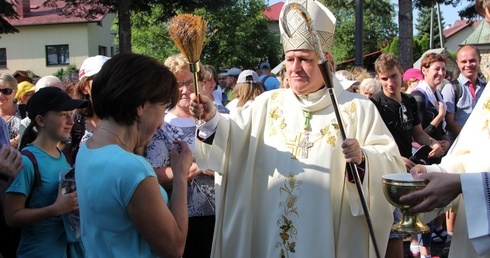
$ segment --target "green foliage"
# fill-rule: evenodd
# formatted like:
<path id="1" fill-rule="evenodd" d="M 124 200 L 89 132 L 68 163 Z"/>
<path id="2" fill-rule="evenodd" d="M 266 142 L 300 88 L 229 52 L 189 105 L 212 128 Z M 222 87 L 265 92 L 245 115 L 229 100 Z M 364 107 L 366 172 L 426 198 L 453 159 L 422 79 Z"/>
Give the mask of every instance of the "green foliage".
<path id="1" fill-rule="evenodd" d="M 429 36 L 428 34 L 424 34 L 421 38 L 414 38 L 414 49 L 413 53 L 414 57 L 414 60 L 417 60 L 430 48 L 429 43 Z"/>
<path id="2" fill-rule="evenodd" d="M 430 48 L 430 40 L 431 18 L 431 8 L 424 8 L 419 12 L 419 16 L 417 18 L 417 23 L 416 28 L 418 31 L 417 38 L 421 38 L 425 35 L 429 36 L 427 40 Z M 434 48 L 441 48 L 440 38 L 439 27 L 436 8 L 434 8 L 433 32 Z M 441 11 L 441 22 L 443 28 L 444 26 L 444 17 Z"/>
<path id="3" fill-rule="evenodd" d="M 413 0 L 413 3 L 414 7 L 415 7 L 420 10 L 420 9 L 433 6 L 437 2 L 442 5 L 451 5 L 454 7 L 455 7 L 462 1 L 460 0 Z M 473 0 L 466 0 L 469 1 L 475 1 Z"/>
<path id="4" fill-rule="evenodd" d="M 398 56 L 398 47 L 399 39 L 398 37 L 394 37 L 392 41 L 387 46 L 382 49 L 384 52 L 396 54 L 394 55 Z"/>
<path id="5" fill-rule="evenodd" d="M 363 54 L 381 50 L 381 46 L 386 40 L 395 36 L 397 32 L 397 26 L 393 21 L 396 14 L 392 5 L 389 0 L 365 0 L 363 8 L 364 12 L 363 43 Z M 327 5 L 337 18 L 337 23 L 335 32 L 334 45 L 332 49 L 332 53 L 335 58 L 336 62 L 341 62 L 354 57 L 355 47 L 355 10 L 354 1 L 345 1 L 331 0 Z"/>
<path id="6" fill-rule="evenodd" d="M 133 25 L 132 32 L 132 46 L 133 52 L 146 55 L 151 56 L 163 62 L 167 57 L 178 52 L 178 48 L 173 43 L 170 39 L 167 30 L 165 22 L 161 22 L 160 11 L 164 7 L 161 5 L 154 5 L 152 13 L 149 15 L 145 13 L 141 13 L 132 12 L 131 19 Z"/>
<path id="7" fill-rule="evenodd" d="M 15 2 L 3 0 L 0 0 L 0 34 L 15 33 L 19 32 L 16 28 L 11 25 L 5 18 L 10 19 L 19 19 L 19 16 L 16 11 L 14 5 Z"/>
<path id="8" fill-rule="evenodd" d="M 414 37 L 413 44 L 413 60 L 418 60 L 422 55 L 424 53 L 428 50 L 429 50 L 429 44 L 428 46 L 429 39 L 427 33 L 420 38 L 418 38 Z M 382 49 L 382 50 L 386 52 L 393 53 L 397 56 L 399 56 L 398 46 L 399 38 L 395 37 L 389 45 Z"/>
<path id="9" fill-rule="evenodd" d="M 273 67 L 282 61 L 282 50 L 278 34 L 272 32 L 268 26 L 268 22 L 264 16 L 262 11 L 265 6 L 264 0 L 251 0 L 249 1 L 241 1 L 230 7 L 225 7 L 214 10 L 209 10 L 204 8 L 196 9 L 194 13 L 201 16 L 208 21 L 208 39 L 201 56 L 202 63 L 214 65 L 218 70 L 233 67 L 240 67 L 246 69 L 257 69 L 260 62 L 269 61 Z M 133 38 L 132 42 L 134 52 L 152 56 L 162 61 L 172 54 L 178 53 L 178 49 L 169 38 L 165 23 L 161 22 L 161 18 L 157 15 L 162 5 L 154 5 L 152 15 L 132 14 L 133 30 L 132 29 Z"/>
<path id="10" fill-rule="evenodd" d="M 475 0 L 469 0 L 467 1 L 472 3 L 466 6 L 466 7 L 459 11 L 458 10 L 458 14 L 463 20 L 463 18 L 472 19 L 477 19 L 481 17 L 480 15 L 476 13 L 475 4 Z"/>
<path id="11" fill-rule="evenodd" d="M 76 65 L 71 64 L 64 68 L 65 69 L 61 68 L 59 69 L 52 75 L 62 80 L 65 75 L 68 74 L 75 72 L 79 69 L 76 68 Z"/>
<path id="12" fill-rule="evenodd" d="M 251 0 L 247 1 L 239 1 L 234 6 L 220 9 L 215 12 L 211 12 L 202 8 L 195 13 L 202 15 L 208 21 L 209 31 L 217 31 L 205 47 L 203 51 L 203 59 L 205 63 L 214 65 L 219 69 L 233 67 L 240 67 L 246 69 L 257 69 L 260 62 L 264 61 L 268 61 L 273 67 L 281 62 L 283 58 L 282 49 L 279 39 L 279 34 L 272 32 L 269 28 L 269 23 L 263 14 L 263 10 L 266 6 L 264 0 Z"/>
<path id="13" fill-rule="evenodd" d="M 196 8 L 206 8 L 212 10 L 226 6 L 234 2 L 233 0 L 197 0 L 175 1 L 145 0 L 147 1 L 133 0 L 64 0 L 64 6 L 60 9 L 62 15 L 67 16 L 81 17 L 87 19 L 93 19 L 108 12 L 117 13 L 118 35 L 119 52 L 132 52 L 132 34 L 130 33 L 132 29 L 130 13 L 142 13 L 149 16 L 152 16 L 152 7 L 157 4 L 162 6 L 159 11 L 158 16 L 161 20 L 166 20 L 171 16 L 176 14 L 177 10 L 192 10 Z M 43 5 L 57 8 L 59 0 L 44 0 Z"/>

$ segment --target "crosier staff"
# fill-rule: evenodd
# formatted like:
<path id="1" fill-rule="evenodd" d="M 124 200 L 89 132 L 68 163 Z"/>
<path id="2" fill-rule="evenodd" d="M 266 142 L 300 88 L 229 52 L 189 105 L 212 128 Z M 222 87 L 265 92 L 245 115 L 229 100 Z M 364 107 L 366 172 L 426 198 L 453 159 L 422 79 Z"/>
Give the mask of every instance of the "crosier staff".
<path id="1" fill-rule="evenodd" d="M 339 128 L 343 140 L 347 139 L 341 116 L 339 111 L 337 101 L 333 89 L 332 76 L 326 59 L 321 49 L 320 39 L 314 27 L 311 17 L 306 9 L 301 4 L 295 3 L 289 3 L 283 7 L 284 13 L 280 22 L 283 29 L 287 36 L 291 38 L 292 37 L 287 20 L 287 15 L 289 11 L 294 10 L 298 11 L 305 21 L 309 33 L 313 40 L 313 46 L 317 56 L 320 61 L 318 63 L 318 67 L 319 67 L 333 106 L 336 118 L 339 123 Z M 360 200 L 369 230 L 377 258 L 381 258 L 374 232 L 369 212 L 362 187 L 362 183 L 359 176 L 356 165 L 350 162 L 348 162 L 348 173 L 354 177 Z"/>

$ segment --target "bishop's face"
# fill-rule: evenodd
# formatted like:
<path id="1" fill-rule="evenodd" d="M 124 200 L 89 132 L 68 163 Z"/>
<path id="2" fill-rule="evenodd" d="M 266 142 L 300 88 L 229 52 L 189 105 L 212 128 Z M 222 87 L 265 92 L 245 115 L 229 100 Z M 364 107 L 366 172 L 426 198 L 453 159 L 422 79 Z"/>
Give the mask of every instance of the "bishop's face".
<path id="1" fill-rule="evenodd" d="M 289 87 L 292 89 L 294 93 L 304 95 L 314 92 L 321 88 L 324 84 L 322 75 L 318 66 L 318 61 L 316 54 L 313 50 L 293 50 L 287 52 L 285 56 L 286 66 L 286 72 L 288 79 Z"/>

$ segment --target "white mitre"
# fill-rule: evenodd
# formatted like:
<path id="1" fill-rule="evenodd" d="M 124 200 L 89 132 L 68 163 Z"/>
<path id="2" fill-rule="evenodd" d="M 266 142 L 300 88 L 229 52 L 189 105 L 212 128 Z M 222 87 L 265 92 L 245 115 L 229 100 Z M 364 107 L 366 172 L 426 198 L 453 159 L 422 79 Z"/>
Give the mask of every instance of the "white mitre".
<path id="1" fill-rule="evenodd" d="M 280 21 L 284 15 L 284 7 L 285 6 L 290 3 L 299 3 L 307 10 L 313 22 L 313 25 L 320 39 L 321 48 L 323 53 L 329 53 L 333 44 L 334 35 L 336 20 L 335 16 L 330 11 L 330 10 L 318 1 L 312 0 L 288 0 L 284 5 L 279 17 Z M 291 50 L 315 50 L 314 46 L 313 39 L 308 31 L 305 20 L 297 10 L 291 9 L 287 15 L 287 23 L 292 36 L 291 38 L 286 34 L 281 22 L 279 23 L 280 25 L 281 39 L 285 53 Z"/>

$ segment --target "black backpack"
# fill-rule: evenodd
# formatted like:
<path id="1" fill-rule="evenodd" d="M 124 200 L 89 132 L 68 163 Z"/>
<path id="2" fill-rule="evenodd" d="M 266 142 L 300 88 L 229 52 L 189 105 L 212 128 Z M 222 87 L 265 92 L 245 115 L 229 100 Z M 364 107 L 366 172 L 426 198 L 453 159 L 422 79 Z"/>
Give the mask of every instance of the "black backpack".
<path id="1" fill-rule="evenodd" d="M 5 221 L 4 212 L 4 199 L 6 190 L 10 187 L 15 178 L 11 177 L 8 177 L 8 180 L 4 180 L 0 179 L 0 195 L 0 207 L 1 211 L 0 218 L 0 252 L 4 258 L 15 258 L 17 249 L 20 241 L 21 232 L 21 228 L 13 228 L 8 226 Z M 22 155 L 28 157 L 32 163 L 34 168 L 34 183 L 28 196 L 26 200 L 26 208 L 29 203 L 35 188 L 41 186 L 41 176 L 39 172 L 37 160 L 31 151 L 25 149 L 21 151 Z"/>
<path id="2" fill-rule="evenodd" d="M 455 114 L 457 109 L 457 104 L 460 99 L 462 96 L 462 86 L 457 79 L 452 81 L 451 82 L 451 86 L 452 86 L 455 93 L 454 105 L 455 109 Z"/>

